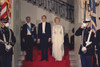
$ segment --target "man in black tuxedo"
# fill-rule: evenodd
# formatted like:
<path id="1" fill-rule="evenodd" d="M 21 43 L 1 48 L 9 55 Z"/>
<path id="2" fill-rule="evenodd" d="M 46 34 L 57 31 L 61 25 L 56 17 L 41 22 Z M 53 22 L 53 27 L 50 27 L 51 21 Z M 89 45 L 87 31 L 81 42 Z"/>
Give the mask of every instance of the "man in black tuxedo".
<path id="1" fill-rule="evenodd" d="M 1 23 L 2 24 L 2 28 L 0 28 L 0 60 L 1 66 L 0 67 L 12 67 L 12 58 L 13 52 L 13 48 L 16 42 L 16 39 L 13 32 L 9 27 L 9 23 L 6 21 Z"/>
<path id="2" fill-rule="evenodd" d="M 51 40 L 51 27 L 50 23 L 46 22 L 47 17 L 44 15 L 42 17 L 42 24 L 41 22 L 38 26 L 38 43 L 40 43 L 42 53 L 41 57 L 41 61 L 45 60 L 48 61 L 48 47 L 49 43 Z"/>
<path id="3" fill-rule="evenodd" d="M 34 61 L 32 60 L 33 54 L 33 46 L 36 41 L 36 29 L 35 25 L 31 23 L 31 19 L 28 15 L 28 17 L 26 17 L 26 24 L 23 25 L 22 30 L 22 41 L 25 45 L 26 57 L 26 61 Z"/>

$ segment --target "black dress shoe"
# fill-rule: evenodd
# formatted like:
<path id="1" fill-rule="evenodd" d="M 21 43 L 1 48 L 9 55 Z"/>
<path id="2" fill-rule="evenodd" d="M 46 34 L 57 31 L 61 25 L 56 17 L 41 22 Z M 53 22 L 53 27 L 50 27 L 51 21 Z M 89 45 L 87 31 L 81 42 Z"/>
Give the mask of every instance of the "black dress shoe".
<path id="1" fill-rule="evenodd" d="M 33 62 L 33 60 L 29 60 L 32 62 Z"/>
<path id="2" fill-rule="evenodd" d="M 41 61 L 45 60 L 43 59 L 39 60 Z"/>
<path id="3" fill-rule="evenodd" d="M 25 61 L 30 61 L 26 59 Z"/>
<path id="4" fill-rule="evenodd" d="M 47 61 L 48 61 L 48 59 L 44 59 Z"/>

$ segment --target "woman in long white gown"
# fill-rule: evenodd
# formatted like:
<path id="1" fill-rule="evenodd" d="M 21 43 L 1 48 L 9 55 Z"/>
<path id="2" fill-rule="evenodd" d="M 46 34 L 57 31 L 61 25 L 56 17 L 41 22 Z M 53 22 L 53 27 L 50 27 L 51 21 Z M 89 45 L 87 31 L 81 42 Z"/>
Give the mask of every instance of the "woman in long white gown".
<path id="1" fill-rule="evenodd" d="M 64 39 L 63 26 L 59 24 L 60 22 L 60 18 L 58 17 L 56 17 L 55 20 L 56 25 L 53 26 L 52 31 L 52 44 L 53 42 L 52 49 L 52 55 L 55 59 L 57 61 L 62 61 L 64 54 L 64 47 L 63 42 L 64 44 Z"/>

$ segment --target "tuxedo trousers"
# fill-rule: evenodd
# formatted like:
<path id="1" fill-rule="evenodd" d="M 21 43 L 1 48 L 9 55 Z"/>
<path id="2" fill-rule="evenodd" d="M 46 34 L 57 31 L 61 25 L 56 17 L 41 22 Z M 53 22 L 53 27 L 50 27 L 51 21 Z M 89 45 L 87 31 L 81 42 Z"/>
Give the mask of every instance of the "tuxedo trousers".
<path id="1" fill-rule="evenodd" d="M 48 58 L 48 47 L 49 43 L 48 42 L 48 38 L 46 34 L 42 34 L 41 38 L 40 39 L 40 44 L 41 50 L 42 56 L 41 54 L 41 59 L 47 60 Z"/>
<path id="2" fill-rule="evenodd" d="M 26 49 L 25 47 L 26 55 L 26 59 L 27 61 L 31 61 L 33 57 L 33 46 L 34 42 L 32 36 L 31 35 L 27 35 L 25 38 L 25 43 Z"/>
<path id="3" fill-rule="evenodd" d="M 0 67 L 12 67 L 12 55 L 2 55 L 4 56 L 0 56 L 0 60 L 1 66 Z"/>

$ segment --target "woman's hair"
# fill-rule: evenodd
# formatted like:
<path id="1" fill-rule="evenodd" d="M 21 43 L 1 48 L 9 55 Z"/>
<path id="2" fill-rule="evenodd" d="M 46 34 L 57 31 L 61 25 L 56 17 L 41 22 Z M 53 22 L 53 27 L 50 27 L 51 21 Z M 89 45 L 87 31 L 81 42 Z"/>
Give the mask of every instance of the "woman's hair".
<path id="1" fill-rule="evenodd" d="M 59 19 L 60 22 L 60 18 L 59 17 L 55 17 L 54 21 L 56 21 L 56 19 Z"/>

